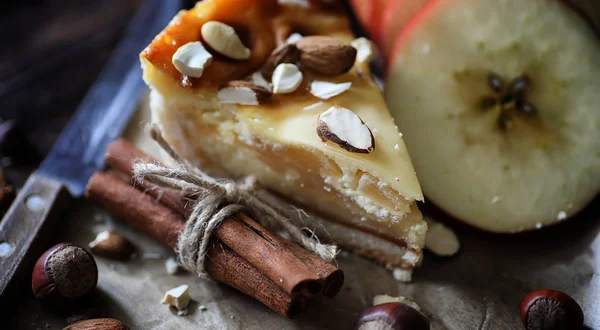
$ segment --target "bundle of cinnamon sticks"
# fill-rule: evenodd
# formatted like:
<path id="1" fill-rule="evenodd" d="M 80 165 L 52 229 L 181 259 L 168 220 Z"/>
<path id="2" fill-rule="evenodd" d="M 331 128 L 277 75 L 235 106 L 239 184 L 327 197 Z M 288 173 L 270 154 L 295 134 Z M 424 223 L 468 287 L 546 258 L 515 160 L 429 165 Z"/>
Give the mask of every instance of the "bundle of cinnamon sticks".
<path id="1" fill-rule="evenodd" d="M 305 309 L 311 296 L 322 295 L 331 298 L 339 292 L 344 280 L 343 272 L 292 242 L 271 233 L 258 223 L 245 214 L 240 213 L 222 222 L 214 232 L 205 265 L 206 271 L 210 277 L 255 298 L 273 310 L 286 317 L 293 317 Z M 88 198 L 135 228 L 147 234 L 169 248 L 175 249 L 180 234 L 198 196 L 191 197 L 175 189 L 160 187 L 133 179 L 133 163 L 138 160 L 157 162 L 128 142 L 120 138 L 107 148 L 106 161 L 113 169 L 107 172 L 98 172 L 89 180 L 86 192 Z"/>

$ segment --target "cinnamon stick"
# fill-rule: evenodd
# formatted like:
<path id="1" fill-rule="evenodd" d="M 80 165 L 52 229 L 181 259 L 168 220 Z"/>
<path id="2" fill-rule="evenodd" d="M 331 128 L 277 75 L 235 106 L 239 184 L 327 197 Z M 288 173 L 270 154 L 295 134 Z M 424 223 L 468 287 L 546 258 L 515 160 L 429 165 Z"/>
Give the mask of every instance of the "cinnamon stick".
<path id="1" fill-rule="evenodd" d="M 86 188 L 86 196 L 93 202 L 101 206 L 139 230 L 144 232 L 164 245 L 172 249 L 176 247 L 179 234 L 183 231 L 185 225 L 184 219 L 181 215 L 158 202 L 151 196 L 147 195 L 124 182 L 115 174 L 98 172 L 91 177 Z M 258 300 L 273 310 L 285 317 L 292 317 L 305 308 L 307 300 L 305 296 L 299 294 L 293 297 L 262 273 L 246 260 L 228 248 L 217 243 L 213 243 L 208 255 L 206 266 L 207 273 L 213 278 L 226 284 Z"/>
<path id="2" fill-rule="evenodd" d="M 118 173 L 108 172 L 98 172 L 91 177 L 86 188 L 86 196 L 94 203 L 104 208 L 136 229 L 142 231 L 162 244 L 169 247 L 176 247 L 179 235 L 183 229 L 185 224 L 183 218 L 176 212 L 164 206 L 152 197 L 141 192 L 122 180 Z"/>
<path id="3" fill-rule="evenodd" d="M 133 165 L 135 161 L 159 163 L 139 149 L 129 141 L 121 138 L 116 140 L 109 145 L 106 152 L 105 157 L 106 162 L 111 166 L 126 174 L 130 177 L 133 177 Z M 189 211 L 188 205 L 191 205 L 191 200 L 180 191 L 175 189 L 157 186 L 150 183 L 133 179 L 132 183 L 137 186 L 142 188 L 143 191 L 153 196 L 162 203 L 187 218 Z"/>
<path id="4" fill-rule="evenodd" d="M 344 282 L 344 274 L 342 270 L 328 263 L 291 241 L 280 238 L 281 242 L 301 260 L 308 266 L 316 271 L 319 276 L 325 280 L 323 291 L 323 295 L 328 298 L 332 298 L 335 297 L 342 287 Z"/>
<path id="5" fill-rule="evenodd" d="M 293 296 L 302 292 L 313 295 L 322 292 L 323 282 L 318 274 L 293 253 L 274 235 L 243 213 L 240 213 L 237 217 L 223 222 L 214 232 L 218 239 L 256 267 L 274 282 L 279 284 L 284 290 Z"/>
<path id="6" fill-rule="evenodd" d="M 316 294 L 321 288 L 326 297 L 332 298 L 338 293 L 344 282 L 343 272 L 295 244 L 270 233 L 263 227 L 244 214 L 239 218 L 253 231 L 263 237 L 255 237 L 251 240 L 238 240 L 238 235 L 242 232 L 248 233 L 246 229 L 240 226 L 233 227 L 233 232 L 224 235 L 231 238 L 225 242 L 222 236 L 220 240 L 246 259 L 256 266 L 274 281 L 284 287 L 288 293 L 295 294 L 300 291 L 310 294 Z M 119 139 L 110 144 L 106 153 L 106 160 L 109 165 L 129 175 L 133 175 L 133 165 L 136 160 L 159 163 L 144 153 L 131 143 L 123 139 Z M 145 188 L 147 192 L 154 195 L 162 203 L 168 207 L 177 211 L 187 218 L 191 210 L 187 205 L 192 205 L 193 201 L 177 191 L 171 193 L 169 188 L 160 187 L 147 183 L 137 183 Z M 226 220 L 215 232 L 216 235 L 223 234 L 226 228 L 231 228 L 235 224 L 229 224 Z M 268 257 L 265 261 L 265 256 L 275 256 L 279 256 L 275 261 Z M 257 242 L 255 246 L 252 242 Z M 269 243 L 265 244 L 266 239 Z"/>
<path id="7" fill-rule="evenodd" d="M 328 298 L 332 298 L 338 293 L 342 286 L 344 281 L 343 271 L 336 267 L 330 264 L 296 244 L 279 236 L 272 234 L 259 224 L 246 215 L 241 213 L 240 220 L 242 221 L 260 235 L 270 242 L 276 240 L 303 262 L 308 267 L 313 270 L 325 281 L 323 290 L 323 294 Z"/>

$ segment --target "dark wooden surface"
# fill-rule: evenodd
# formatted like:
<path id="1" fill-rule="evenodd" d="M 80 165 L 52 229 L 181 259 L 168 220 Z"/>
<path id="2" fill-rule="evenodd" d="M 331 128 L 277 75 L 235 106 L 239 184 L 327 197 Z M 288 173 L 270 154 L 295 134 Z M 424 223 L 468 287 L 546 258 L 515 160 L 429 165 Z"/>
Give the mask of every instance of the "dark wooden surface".
<path id="1" fill-rule="evenodd" d="M 8 170 L 9 177 L 21 185 L 26 177 L 22 174 L 35 168 L 49 150 L 99 73 L 135 9 L 144 0 L 9 0 L 0 3 L 0 31 L 3 31 L 0 52 L 0 123 L 14 122 L 15 128 L 9 139 L 2 139 L 3 131 L 0 127 L 0 166 Z M 195 1 L 185 0 L 185 6 L 192 6 Z"/>
<path id="2" fill-rule="evenodd" d="M 20 150 L 19 153 L 29 153 L 28 161 L 34 166 L 49 149 L 92 83 L 96 78 L 126 24 L 129 17 L 140 0 L 62 0 L 58 1 L 46 0 L 29 1 L 25 0 L 6 5 L 1 11 L 0 20 L 0 29 L 3 33 L 2 48 L 0 56 L 0 115 L 4 120 L 17 119 L 24 141 L 12 141 L 20 144 L 27 143 L 28 150 Z"/>

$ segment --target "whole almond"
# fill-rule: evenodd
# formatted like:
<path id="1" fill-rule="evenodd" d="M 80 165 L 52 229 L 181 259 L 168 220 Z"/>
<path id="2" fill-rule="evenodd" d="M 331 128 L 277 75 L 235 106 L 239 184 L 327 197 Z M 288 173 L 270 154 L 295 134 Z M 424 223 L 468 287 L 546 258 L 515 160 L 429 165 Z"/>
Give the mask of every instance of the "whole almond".
<path id="1" fill-rule="evenodd" d="M 315 72 L 327 75 L 337 75 L 347 72 L 353 65 L 355 61 L 357 52 L 350 44 L 333 37 L 321 36 L 309 36 L 301 39 L 296 42 L 296 46 L 300 52 L 299 59 L 302 66 Z"/>
<path id="2" fill-rule="evenodd" d="M 108 318 L 100 318 L 96 319 L 93 319 L 81 321 L 71 324 L 64 328 L 63 330 L 129 330 L 129 328 L 119 320 Z"/>
<path id="3" fill-rule="evenodd" d="M 89 243 L 89 247 L 93 253 L 108 258 L 116 260 L 128 260 L 135 251 L 135 247 L 131 244 L 129 240 L 116 231 L 110 230 L 108 231 L 104 231 L 98 234 L 95 240 Z"/>

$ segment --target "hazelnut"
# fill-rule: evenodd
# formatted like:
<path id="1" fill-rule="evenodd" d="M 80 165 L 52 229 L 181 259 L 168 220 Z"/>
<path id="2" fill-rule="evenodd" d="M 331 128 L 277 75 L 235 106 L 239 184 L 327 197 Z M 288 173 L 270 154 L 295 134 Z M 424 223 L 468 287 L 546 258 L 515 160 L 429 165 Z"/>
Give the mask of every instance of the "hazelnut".
<path id="1" fill-rule="evenodd" d="M 118 232 L 114 231 L 103 231 L 96 236 L 95 240 L 89 243 L 89 247 L 93 253 L 108 258 L 118 260 L 129 260 L 135 249 L 128 239 L 123 236 Z"/>
<path id="2" fill-rule="evenodd" d="M 530 293 L 523 298 L 520 307 L 520 313 L 522 322 L 527 330 L 562 330 L 579 329 L 583 326 L 584 316 L 581 308 L 575 300 L 566 294 L 562 292 L 549 289 L 542 289 Z"/>
<path id="3" fill-rule="evenodd" d="M 398 302 L 391 302 L 373 306 L 365 310 L 360 317 L 356 326 L 356 330 L 429 330 L 430 326 L 428 318 L 422 313 L 418 311 L 414 308 L 405 304 Z"/>
<path id="4" fill-rule="evenodd" d="M 97 319 L 93 319 L 81 321 L 71 324 L 64 328 L 63 330 L 128 330 L 129 328 L 119 320 L 108 318 L 101 318 Z"/>
<path id="5" fill-rule="evenodd" d="M 60 243 L 47 250 L 36 262 L 32 275 L 32 288 L 33 292 L 37 298 L 44 298 L 57 299 L 61 298 L 72 299 L 81 297 L 93 290 L 96 286 L 98 278 L 98 271 L 96 263 L 91 254 L 81 247 L 68 243 Z"/>

